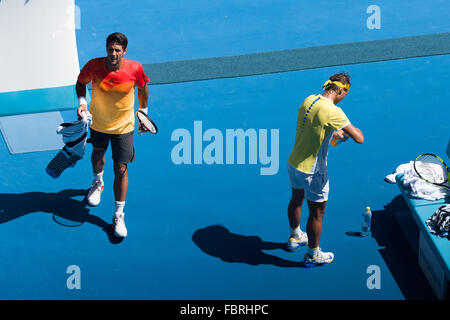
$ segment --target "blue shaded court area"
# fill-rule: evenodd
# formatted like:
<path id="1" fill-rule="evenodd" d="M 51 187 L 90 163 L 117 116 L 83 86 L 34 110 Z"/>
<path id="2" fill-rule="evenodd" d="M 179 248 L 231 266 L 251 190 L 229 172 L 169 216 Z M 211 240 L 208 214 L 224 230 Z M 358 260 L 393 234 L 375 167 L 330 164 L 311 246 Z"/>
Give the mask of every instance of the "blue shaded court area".
<path id="1" fill-rule="evenodd" d="M 382 181 L 399 165 L 410 161 L 424 151 L 444 156 L 450 131 L 448 103 L 445 97 L 450 58 L 447 54 L 250 76 L 155 85 L 150 86 L 149 113 L 158 125 L 158 135 L 135 136 L 136 161 L 127 168 L 130 181 L 125 210 L 128 237 L 120 242 L 111 235 L 110 227 L 114 206 L 111 150 L 107 151 L 102 202 L 98 207 L 87 207 L 83 200 L 92 179 L 89 144 L 85 158 L 55 180 L 45 173 L 45 168 L 57 151 L 48 151 L 10 155 L 6 143 L 0 140 L 0 161 L 4 166 L 0 179 L 0 260 L 0 299 L 220 299 L 293 300 L 350 299 L 379 300 L 436 299 L 416 259 L 392 212 L 408 209 L 397 188 Z M 376 4 L 381 8 L 381 29 L 369 30 L 366 25 L 368 1 L 284 1 L 280 4 L 272 1 L 171 1 L 145 1 L 131 4 L 115 1 L 75 1 L 81 11 L 81 26 L 76 32 L 80 67 L 92 58 L 105 55 L 105 37 L 115 31 L 125 32 L 129 39 L 127 57 L 147 65 L 174 61 L 221 57 L 449 32 L 450 22 L 440 18 L 450 7 L 444 0 L 429 7 L 418 1 L 380 1 Z M 306 269 L 301 264 L 306 248 L 290 254 L 283 249 L 289 234 L 287 207 L 290 197 L 287 162 L 294 140 L 298 107 L 308 94 L 321 93 L 321 86 L 332 73 L 346 71 L 352 76 L 352 87 L 346 99 L 340 104 L 352 123 L 364 132 L 365 144 L 349 142 L 329 149 L 330 192 L 320 246 L 335 253 L 335 261 L 325 267 Z M 238 164 L 240 148 L 228 149 L 227 130 L 255 132 L 254 146 L 248 139 L 242 164 Z M 367 238 L 350 236 L 359 230 L 366 205 L 373 210 L 372 236 Z M 81 289 L 68 290 L 69 266 L 78 266 L 81 271 Z M 180 140 L 176 133 L 184 133 L 191 146 L 182 155 L 192 164 L 178 164 Z M 379 289 L 368 289 L 371 265 L 378 267 L 381 281 Z M 61 112 L 66 122 L 76 119 L 75 110 Z M 308 209 L 304 205 L 301 226 L 305 231 Z"/>

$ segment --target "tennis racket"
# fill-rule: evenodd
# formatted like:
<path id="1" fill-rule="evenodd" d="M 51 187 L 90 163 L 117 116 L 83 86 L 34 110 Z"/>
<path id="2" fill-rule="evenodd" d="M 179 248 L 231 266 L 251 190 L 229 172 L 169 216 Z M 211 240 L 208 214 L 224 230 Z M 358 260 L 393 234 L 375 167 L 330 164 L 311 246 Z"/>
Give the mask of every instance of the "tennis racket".
<path id="1" fill-rule="evenodd" d="M 450 176 L 450 171 L 446 164 L 440 157 L 435 155 L 431 153 L 424 153 L 415 158 L 413 168 L 420 178 L 430 183 L 446 189 L 450 190 L 448 183 Z"/>
<path id="2" fill-rule="evenodd" d="M 149 132 L 153 134 L 155 134 L 159 131 L 158 130 L 156 125 L 148 115 L 140 110 L 139 109 L 136 113 L 136 115 L 137 117 L 142 130 L 145 132 Z M 138 134 L 142 135 L 142 131 Z"/>

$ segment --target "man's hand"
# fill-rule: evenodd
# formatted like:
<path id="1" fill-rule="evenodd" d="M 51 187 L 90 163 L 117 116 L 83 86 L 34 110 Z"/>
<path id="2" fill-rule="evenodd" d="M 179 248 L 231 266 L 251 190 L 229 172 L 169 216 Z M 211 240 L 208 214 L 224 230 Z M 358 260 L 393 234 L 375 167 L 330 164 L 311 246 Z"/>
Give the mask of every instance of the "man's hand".
<path id="1" fill-rule="evenodd" d="M 85 104 L 83 104 L 79 106 L 77 111 L 78 119 L 79 120 L 83 119 L 82 118 L 82 112 L 88 113 L 87 112 L 87 105 Z"/>
<path id="2" fill-rule="evenodd" d="M 334 140 L 335 139 L 343 139 L 345 138 L 344 131 L 342 130 L 338 130 L 334 132 L 332 136 Z"/>
<path id="3" fill-rule="evenodd" d="M 144 127 L 142 125 L 138 117 L 138 134 L 141 135 L 145 132 L 149 131 Z M 145 113 L 146 114 L 148 114 L 148 108 L 146 107 L 144 108 L 139 108 L 138 111 L 141 111 Z M 137 112 L 136 113 L 137 115 Z"/>

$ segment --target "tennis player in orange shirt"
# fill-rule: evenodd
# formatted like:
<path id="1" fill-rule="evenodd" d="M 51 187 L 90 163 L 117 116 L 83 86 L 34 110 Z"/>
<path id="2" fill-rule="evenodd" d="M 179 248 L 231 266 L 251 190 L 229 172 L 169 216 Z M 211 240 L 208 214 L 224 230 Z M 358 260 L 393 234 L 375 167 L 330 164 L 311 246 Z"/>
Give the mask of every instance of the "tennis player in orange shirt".
<path id="1" fill-rule="evenodd" d="M 86 98 L 86 85 L 92 81 L 92 98 L 89 111 L 92 115 L 92 123 L 90 129 L 90 141 L 93 146 L 93 151 L 91 156 L 94 178 L 86 199 L 88 205 L 95 206 L 99 204 L 104 186 L 103 175 L 105 160 L 105 153 L 110 143 L 111 145 L 115 179 L 113 187 L 115 199 L 115 211 L 113 217 L 113 226 L 115 235 L 119 237 L 127 237 L 127 231 L 124 220 L 124 209 L 128 185 L 127 164 L 135 160 L 135 152 L 133 144 L 133 136 L 135 125 L 134 109 L 135 85 L 138 89 L 139 109 L 147 113 L 147 108 L 149 93 L 148 84 L 149 80 L 140 63 L 124 58 L 127 51 L 127 45 L 128 41 L 125 35 L 121 33 L 113 33 L 106 38 L 106 48 L 107 56 L 90 60 L 82 69 L 78 77 L 76 88 L 77 95 L 79 100 L 78 117 L 81 118 L 81 113 L 88 110 Z M 142 131 L 140 126 L 138 131 Z"/>

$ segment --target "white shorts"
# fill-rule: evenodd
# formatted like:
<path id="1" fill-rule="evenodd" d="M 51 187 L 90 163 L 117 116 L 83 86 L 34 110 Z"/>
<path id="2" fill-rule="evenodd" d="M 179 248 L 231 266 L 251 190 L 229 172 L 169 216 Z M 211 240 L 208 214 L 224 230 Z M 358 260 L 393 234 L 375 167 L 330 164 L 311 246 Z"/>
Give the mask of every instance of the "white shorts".
<path id="1" fill-rule="evenodd" d="M 328 200 L 329 188 L 329 179 L 327 173 L 321 173 L 307 174 L 295 168 L 290 164 L 288 164 L 288 169 L 290 184 L 293 189 L 304 189 L 306 199 L 315 202 L 323 202 Z"/>

